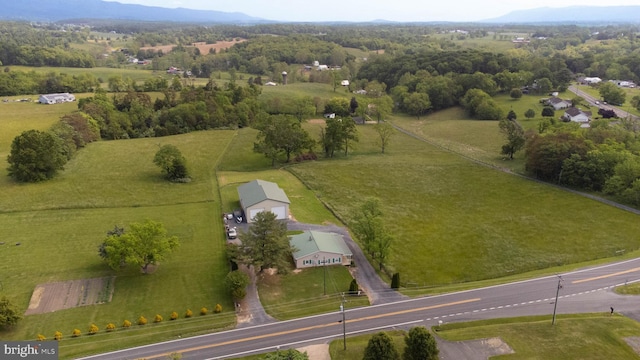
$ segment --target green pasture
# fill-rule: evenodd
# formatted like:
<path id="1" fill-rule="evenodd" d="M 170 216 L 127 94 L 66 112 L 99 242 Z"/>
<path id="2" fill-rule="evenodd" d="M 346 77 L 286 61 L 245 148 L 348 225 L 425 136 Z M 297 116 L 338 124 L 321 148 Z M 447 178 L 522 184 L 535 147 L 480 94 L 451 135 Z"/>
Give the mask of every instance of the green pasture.
<path id="1" fill-rule="evenodd" d="M 261 301 L 267 313 L 280 320 L 286 320 L 314 314 L 339 311 L 343 293 L 348 292 L 352 277 L 347 267 L 342 266 L 328 266 L 303 269 L 295 271 L 283 276 L 275 276 L 264 274 L 259 275 L 258 288 Z M 345 304 L 346 309 L 369 305 L 368 298 L 364 296 L 347 296 Z"/>
<path id="2" fill-rule="evenodd" d="M 388 273 L 400 272 L 403 286 L 426 289 L 435 286 L 488 279 L 615 256 L 618 250 L 632 251 L 637 249 L 638 217 L 634 215 L 546 184 L 539 183 L 479 165 L 450 152 L 397 133 L 385 154 L 376 153 L 375 134 L 370 126 L 358 126 L 360 141 L 349 157 L 340 157 L 332 161 L 319 161 L 295 165 L 288 168 L 314 191 L 322 196 L 322 200 L 336 212 L 343 222 L 348 222 L 358 205 L 369 195 L 380 199 L 388 228 L 395 238 L 387 265 Z"/>
<path id="3" fill-rule="evenodd" d="M 448 341 L 463 341 L 499 337 L 514 350 L 514 354 L 491 357 L 497 359 L 543 359 L 547 360 L 598 359 L 640 359 L 639 354 L 623 340 L 627 337 L 640 337 L 640 324 L 634 320 L 620 316 L 612 316 L 606 314 L 561 315 L 557 317 L 555 325 L 551 325 L 550 316 L 487 320 L 467 323 L 453 323 L 440 326 L 437 335 Z"/>
<path id="4" fill-rule="evenodd" d="M 233 131 L 202 131 L 173 137 L 100 142 L 94 143 L 81 150 L 60 175 L 51 181 L 34 184 L 17 184 L 2 178 L 4 190 L 0 194 L 0 223 L 4 231 L 0 248 L 0 274 L 2 290 L 21 311 L 25 311 L 35 285 L 51 282 L 117 275 L 113 300 L 106 304 L 74 308 L 46 314 L 25 316 L 15 329 L 0 334 L 3 339 L 34 339 L 39 333 L 51 338 L 55 331 L 61 331 L 66 339 L 60 345 L 62 359 L 93 351 L 103 351 L 191 334 L 207 332 L 235 324 L 234 308 L 222 281 L 229 270 L 225 255 L 225 238 L 222 230 L 221 207 L 215 170 L 217 164 L 233 135 Z M 116 225 L 127 227 L 130 222 L 139 222 L 149 218 L 163 223 L 170 234 L 179 236 L 181 246 L 150 275 L 141 275 L 137 269 L 110 270 L 98 257 L 97 249 L 108 231 Z M 186 158 L 194 181 L 187 184 L 175 184 L 164 181 L 159 169 L 151 162 L 159 146 L 168 143 L 176 145 Z M 125 319 L 134 322 L 141 315 L 153 320 L 154 314 L 161 314 L 167 323 L 148 325 L 143 329 L 103 333 L 106 325 L 111 322 L 119 326 Z M 218 302 L 223 306 L 223 313 L 206 315 L 207 321 L 188 319 L 168 322 L 172 310 L 182 314 L 189 308 L 197 314 L 202 306 L 212 310 Z M 102 333 L 91 337 L 69 338 L 76 327 L 85 333 L 91 323 L 98 325 Z"/>
<path id="5" fill-rule="evenodd" d="M 59 67 L 38 67 L 16 66 L 10 66 L 11 71 L 20 71 L 27 72 L 34 71 L 38 73 L 64 73 L 70 75 L 79 75 L 88 73 L 102 80 L 106 83 L 111 76 L 120 76 L 123 78 L 130 78 L 137 82 L 143 82 L 147 79 L 156 76 L 165 76 L 169 78 L 173 76 L 166 74 L 164 70 L 158 71 L 148 70 L 134 67 L 124 68 L 111 68 L 105 67 L 83 68 Z"/>
<path id="6" fill-rule="evenodd" d="M 77 103 L 75 102 L 52 105 L 45 105 L 37 103 L 39 95 L 22 95 L 24 96 L 2 97 L 2 100 L 6 99 L 9 102 L 0 102 L 0 186 L 3 187 L 6 180 L 6 159 L 9 154 L 13 139 L 24 131 L 33 129 L 44 131 L 48 129 L 64 115 L 72 112 L 77 109 Z M 33 102 L 15 102 L 19 99 L 31 99 Z"/>

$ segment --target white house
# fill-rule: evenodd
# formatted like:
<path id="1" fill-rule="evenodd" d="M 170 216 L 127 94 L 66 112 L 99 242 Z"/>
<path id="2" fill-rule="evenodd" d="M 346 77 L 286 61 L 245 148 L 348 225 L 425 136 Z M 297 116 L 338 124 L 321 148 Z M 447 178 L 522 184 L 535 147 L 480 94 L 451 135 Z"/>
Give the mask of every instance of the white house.
<path id="1" fill-rule="evenodd" d="M 597 84 L 601 82 L 602 80 L 601 78 L 597 77 L 585 77 L 583 80 L 584 83 L 591 84 Z"/>
<path id="2" fill-rule="evenodd" d="M 267 82 L 263 85 L 268 86 L 277 86 L 277 83 L 269 81 L 270 82 Z"/>
<path id="3" fill-rule="evenodd" d="M 352 260 L 353 255 L 343 238 L 342 235 L 335 233 L 329 233 L 317 231 L 304 231 L 304 232 L 290 237 L 290 243 L 296 250 L 293 254 L 294 261 L 297 269 L 304 268 L 328 265 L 350 265 Z"/>
<path id="4" fill-rule="evenodd" d="M 256 180 L 240 185 L 237 189 L 241 206 L 244 212 L 248 223 L 253 222 L 253 218 L 259 213 L 265 211 L 270 211 L 276 215 L 276 219 L 283 220 L 288 219 L 289 207 L 290 202 L 284 191 L 275 183 L 262 180 Z"/>
<path id="5" fill-rule="evenodd" d="M 349 80 L 342 80 L 341 82 L 341 86 L 349 86 L 350 82 L 349 84 Z"/>
<path id="6" fill-rule="evenodd" d="M 75 96 L 69 93 L 56 93 L 54 94 L 48 94 L 40 95 L 39 100 L 40 104 L 53 104 L 76 101 Z"/>
<path id="7" fill-rule="evenodd" d="M 318 65 L 316 69 L 319 71 L 329 70 L 327 69 L 329 69 L 327 65 Z"/>
<path id="8" fill-rule="evenodd" d="M 573 107 L 569 108 L 568 108 L 562 116 L 562 118 L 568 121 L 582 123 L 588 123 L 590 119 L 591 115 L 591 112 L 585 112 L 577 108 Z"/>
<path id="9" fill-rule="evenodd" d="M 571 101 L 564 100 L 560 98 L 554 97 L 551 98 L 547 100 L 547 104 L 551 106 L 556 110 L 565 109 L 571 107 L 572 104 Z"/>

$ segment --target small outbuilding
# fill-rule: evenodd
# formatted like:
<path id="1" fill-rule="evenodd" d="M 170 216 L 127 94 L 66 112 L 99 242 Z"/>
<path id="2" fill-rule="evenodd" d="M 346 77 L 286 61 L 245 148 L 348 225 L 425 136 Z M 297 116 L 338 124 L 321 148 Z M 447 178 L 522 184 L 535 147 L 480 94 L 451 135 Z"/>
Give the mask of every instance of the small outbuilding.
<path id="1" fill-rule="evenodd" d="M 342 236 L 336 233 L 331 233 L 316 231 L 304 231 L 303 233 L 291 236 L 290 243 L 296 250 L 293 254 L 294 261 L 297 269 L 329 265 L 350 265 L 352 261 L 353 256 Z"/>
<path id="2" fill-rule="evenodd" d="M 275 214 L 277 219 L 282 220 L 288 219 L 289 207 L 290 202 L 284 191 L 275 183 L 262 180 L 255 180 L 248 183 L 241 185 L 237 188 L 241 207 L 244 211 L 245 217 L 248 223 L 252 222 L 254 217 L 260 212 L 265 211 L 269 211 Z"/>

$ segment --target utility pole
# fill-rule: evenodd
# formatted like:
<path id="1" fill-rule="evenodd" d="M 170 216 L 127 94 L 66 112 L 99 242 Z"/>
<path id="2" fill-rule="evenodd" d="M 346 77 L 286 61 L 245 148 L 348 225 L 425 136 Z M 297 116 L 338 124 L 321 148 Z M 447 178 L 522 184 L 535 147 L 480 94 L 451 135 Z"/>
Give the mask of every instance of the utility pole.
<path id="1" fill-rule="evenodd" d="M 323 282 L 324 294 L 326 297 L 326 261 L 324 256 L 323 258 L 323 270 L 324 274 L 323 276 L 324 280 Z"/>
<path id="2" fill-rule="evenodd" d="M 343 339 L 344 349 L 346 352 L 347 347 L 346 346 L 346 325 L 345 312 L 345 308 L 344 306 L 346 301 L 344 297 L 344 293 L 342 293 L 342 298 L 340 308 L 341 314 L 342 312 L 342 321 L 341 321 L 343 325 Z"/>
<path id="3" fill-rule="evenodd" d="M 562 287 L 562 282 L 563 280 L 561 276 L 557 274 L 558 278 L 557 288 L 556 295 L 554 305 L 553 316 L 552 321 L 552 325 L 554 325 L 555 324 L 556 314 L 557 305 L 558 301 L 559 291 Z"/>

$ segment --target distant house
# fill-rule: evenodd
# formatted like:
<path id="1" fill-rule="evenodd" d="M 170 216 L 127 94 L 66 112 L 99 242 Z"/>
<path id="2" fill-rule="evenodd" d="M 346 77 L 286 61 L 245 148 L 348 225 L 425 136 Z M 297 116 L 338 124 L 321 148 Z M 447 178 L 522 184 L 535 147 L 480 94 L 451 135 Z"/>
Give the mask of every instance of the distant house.
<path id="1" fill-rule="evenodd" d="M 341 82 L 341 86 L 349 86 L 350 82 L 349 84 L 349 80 L 342 80 Z"/>
<path id="2" fill-rule="evenodd" d="M 263 85 L 268 86 L 277 86 L 277 83 L 269 81 L 270 82 L 267 82 Z"/>
<path id="3" fill-rule="evenodd" d="M 597 84 L 601 82 L 602 80 L 601 78 L 597 77 L 586 77 L 582 79 L 582 82 L 588 84 Z"/>
<path id="4" fill-rule="evenodd" d="M 586 112 L 574 107 L 569 107 L 562 116 L 563 119 L 567 121 L 582 123 L 588 123 L 592 114 L 590 113 L 592 112 Z"/>
<path id="5" fill-rule="evenodd" d="M 321 71 L 327 70 L 329 69 L 327 65 L 318 65 L 316 68 L 316 70 Z"/>
<path id="6" fill-rule="evenodd" d="M 551 98 L 547 100 L 547 104 L 551 106 L 556 110 L 565 109 L 571 107 L 572 105 L 571 101 L 564 100 L 560 98 L 554 97 Z"/>
<path id="7" fill-rule="evenodd" d="M 366 95 L 367 93 L 367 91 L 363 89 L 359 89 L 359 90 L 354 91 L 355 94 Z"/>
<path id="8" fill-rule="evenodd" d="M 350 265 L 353 256 L 341 234 L 315 231 L 306 231 L 297 235 L 290 236 L 290 243 L 296 250 L 293 254 L 294 261 L 297 269 L 329 265 Z"/>
<path id="9" fill-rule="evenodd" d="M 69 93 L 57 93 L 53 94 L 49 94 L 41 95 L 40 94 L 39 101 L 42 104 L 53 104 L 69 102 L 76 101 L 75 96 Z"/>
<path id="10" fill-rule="evenodd" d="M 253 222 L 253 218 L 259 213 L 265 211 L 269 211 L 275 214 L 277 219 L 284 220 L 288 219 L 289 207 L 290 202 L 284 191 L 275 183 L 262 180 L 256 180 L 240 185 L 237 189 L 241 206 L 243 210 L 248 223 Z"/>
<path id="11" fill-rule="evenodd" d="M 324 116 L 325 118 L 329 119 L 333 119 L 337 116 L 336 115 L 335 113 L 325 113 Z"/>

